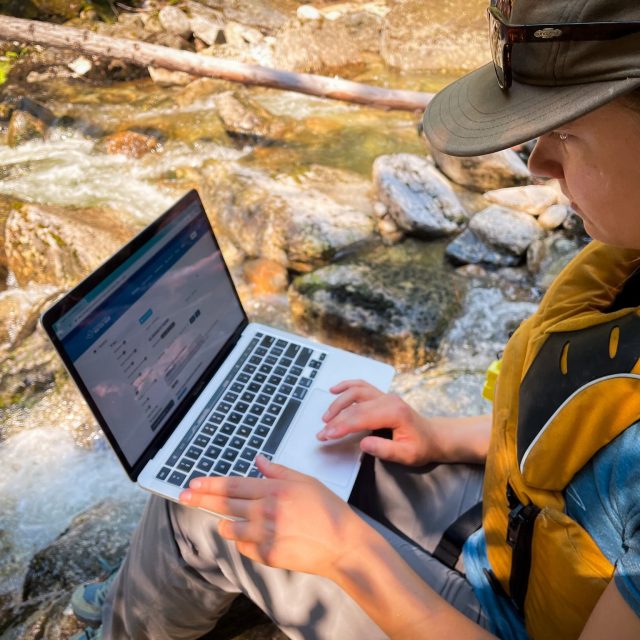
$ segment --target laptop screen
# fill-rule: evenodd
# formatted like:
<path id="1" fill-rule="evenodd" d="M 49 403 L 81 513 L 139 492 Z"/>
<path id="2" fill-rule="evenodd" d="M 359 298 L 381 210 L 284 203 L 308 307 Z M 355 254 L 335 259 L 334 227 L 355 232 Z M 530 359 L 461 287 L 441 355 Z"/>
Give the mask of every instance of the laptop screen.
<path id="1" fill-rule="evenodd" d="M 154 231 L 140 234 L 145 240 L 132 252 L 123 250 L 126 258 L 116 268 L 99 277 L 91 276 L 77 288 L 82 295 L 75 298 L 75 304 L 53 322 L 52 329 L 63 352 L 102 416 L 129 465 L 134 465 L 237 330 L 245 316 L 203 208 L 196 193 L 192 192 L 152 226 Z"/>

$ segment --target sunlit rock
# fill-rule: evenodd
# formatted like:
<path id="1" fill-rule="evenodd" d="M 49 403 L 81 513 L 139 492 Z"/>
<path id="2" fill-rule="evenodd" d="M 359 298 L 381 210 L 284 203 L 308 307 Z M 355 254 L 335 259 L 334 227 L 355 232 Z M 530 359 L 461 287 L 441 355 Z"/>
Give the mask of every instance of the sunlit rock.
<path id="1" fill-rule="evenodd" d="M 467 228 L 448 245 L 446 251 L 446 255 L 454 262 L 460 264 L 477 264 L 482 263 L 497 266 L 513 266 L 518 264 L 522 261 L 520 257 L 509 251 L 492 246 L 482 241 L 471 229 Z"/>
<path id="2" fill-rule="evenodd" d="M 32 283 L 52 284 L 64 287 L 75 284 L 130 239 L 138 227 L 128 215 L 105 209 L 77 209 L 31 204 L 27 204 L 12 210 L 7 219 L 5 230 L 5 250 L 9 269 L 15 276 L 17 283 L 22 286 Z"/>
<path id="3" fill-rule="evenodd" d="M 24 111 L 17 110 L 12 113 L 9 123 L 7 135 L 7 142 L 9 146 L 16 147 L 31 140 L 38 139 L 42 140 L 45 137 L 47 126 L 44 122 L 33 115 Z"/>
<path id="4" fill-rule="evenodd" d="M 420 236 L 435 237 L 450 235 L 459 230 L 466 219 L 466 214 L 455 193 L 445 178 L 427 159 L 409 154 L 379 156 L 373 164 L 373 179 L 378 199 L 385 205 L 389 213 L 400 229 Z"/>
<path id="5" fill-rule="evenodd" d="M 271 139 L 281 139 L 289 127 L 288 118 L 276 117 L 263 107 L 246 95 L 236 92 L 222 93 L 216 100 L 217 111 L 227 131 L 233 135 L 249 137 L 267 142 Z"/>
<path id="6" fill-rule="evenodd" d="M 449 179 L 458 184 L 473 190 L 481 192 L 526 184 L 530 181 L 531 175 L 527 167 L 517 154 L 509 149 L 486 155 L 467 157 L 458 157 L 449 155 L 432 148 L 431 154 L 438 167 Z"/>
<path id="7" fill-rule="evenodd" d="M 112 154 L 122 154 L 132 158 L 140 158 L 148 153 L 157 149 L 159 144 L 158 139 L 152 135 L 148 135 L 134 131 L 126 130 L 114 133 L 102 139 L 96 146 L 96 150 Z"/>
<path id="8" fill-rule="evenodd" d="M 499 249 L 506 250 L 518 256 L 522 255 L 533 242 L 543 237 L 544 232 L 534 218 L 528 214 L 496 205 L 491 206 L 476 214 L 469 223 L 469 228 L 483 241 Z"/>
<path id="9" fill-rule="evenodd" d="M 387 64 L 404 70 L 432 72 L 436 73 L 470 71 L 491 60 L 487 43 L 486 0 L 407 0 L 392 4 L 391 11 L 384 17 L 381 41 L 381 54 Z"/>
<path id="10" fill-rule="evenodd" d="M 204 170 L 205 182 L 203 194 L 207 208 L 217 230 L 228 238 L 249 257 L 270 259 L 290 269 L 305 271 L 331 260 L 337 254 L 371 238 L 374 233 L 374 223 L 371 214 L 341 203 L 316 189 L 303 189 L 294 178 L 273 179 L 260 171 L 228 163 L 210 162 Z M 334 182 L 339 183 L 341 172 L 333 169 Z"/>
<path id="11" fill-rule="evenodd" d="M 487 191 L 483 196 L 489 201 L 501 206 L 527 213 L 533 216 L 538 216 L 545 212 L 549 207 L 559 202 L 558 193 L 555 188 L 545 185 L 528 185 L 524 186 Z"/>
<path id="12" fill-rule="evenodd" d="M 163 7 L 159 12 L 158 17 L 163 28 L 168 32 L 186 38 L 190 37 L 192 32 L 188 16 L 179 8 L 175 6 L 168 5 Z"/>
<path id="13" fill-rule="evenodd" d="M 293 317 L 299 328 L 333 344 L 384 359 L 399 367 L 418 366 L 432 360 L 440 338 L 458 307 L 463 286 L 443 263 L 443 245 L 408 240 L 392 247 L 379 247 L 347 261 L 331 265 L 297 278 L 290 287 L 289 294 Z"/>
<path id="14" fill-rule="evenodd" d="M 538 223 L 546 230 L 553 230 L 561 226 L 570 214 L 570 208 L 563 204 L 554 204 L 547 208 L 538 218 Z"/>
<path id="15" fill-rule="evenodd" d="M 287 269 L 282 265 L 274 261 L 259 258 L 247 261 L 243 266 L 243 273 L 246 280 L 253 288 L 256 294 L 272 293 L 276 293 L 284 291 L 288 284 Z"/>

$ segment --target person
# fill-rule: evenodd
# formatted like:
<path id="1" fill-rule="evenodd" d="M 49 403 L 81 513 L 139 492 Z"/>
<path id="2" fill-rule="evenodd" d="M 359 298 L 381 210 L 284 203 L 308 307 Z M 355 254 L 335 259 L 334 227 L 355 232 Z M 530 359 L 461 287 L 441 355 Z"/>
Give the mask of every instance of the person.
<path id="1" fill-rule="evenodd" d="M 516 331 L 505 348 L 491 417 L 451 418 L 421 416 L 400 399 L 353 379 L 338 385 L 318 439 L 325 441 L 366 431 L 360 447 L 367 454 L 349 505 L 307 476 L 260 458 L 258 465 L 265 478 L 198 478 L 181 496 L 181 505 L 151 498 L 122 567 L 114 579 L 101 614 L 103 638 L 198 638 L 210 630 L 240 592 L 255 601 L 291 638 L 526 638 L 640 638 L 640 393 L 640 278 L 640 176 L 636 159 L 640 141 L 640 4 L 625 0 L 491 0 L 489 18 L 493 62 L 460 79 L 435 96 L 424 116 L 424 130 L 432 145 L 445 153 L 469 156 L 492 152 L 538 138 L 528 164 L 534 174 L 557 179 L 593 241 L 570 263 L 546 293 L 537 312 Z M 482 526 L 470 535 L 450 535 L 482 499 Z M 78 592 L 88 608 L 96 602 L 96 588 Z M 234 517 L 222 520 L 194 506 Z"/>

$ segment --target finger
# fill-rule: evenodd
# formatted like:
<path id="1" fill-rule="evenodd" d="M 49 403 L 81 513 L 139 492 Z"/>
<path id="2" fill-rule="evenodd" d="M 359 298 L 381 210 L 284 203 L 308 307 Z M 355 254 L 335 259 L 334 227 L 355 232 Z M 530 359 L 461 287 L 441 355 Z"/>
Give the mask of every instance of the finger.
<path id="1" fill-rule="evenodd" d="M 374 436 L 367 436 L 360 441 L 360 447 L 362 451 L 382 460 L 401 463 L 407 465 L 413 464 L 415 453 L 415 448 L 410 442 L 396 441 Z"/>
<path id="2" fill-rule="evenodd" d="M 309 476 L 279 464 L 274 463 L 261 455 L 256 456 L 256 465 L 258 469 L 265 477 L 274 480 L 295 481 L 299 482 L 312 480 Z"/>
<path id="3" fill-rule="evenodd" d="M 344 409 L 354 403 L 372 399 L 382 395 L 380 391 L 368 385 L 366 386 L 354 386 L 341 393 L 333 402 L 322 417 L 325 422 L 328 422 Z"/>
<path id="4" fill-rule="evenodd" d="M 257 478 L 225 477 L 200 477 L 190 481 L 189 488 L 192 492 L 199 493 L 205 493 L 211 495 L 224 496 L 229 498 L 252 499 L 256 499 L 262 497 L 268 489 L 262 480 Z"/>
<path id="5" fill-rule="evenodd" d="M 396 428 L 399 424 L 397 410 L 397 401 L 393 396 L 381 395 L 374 399 L 354 404 L 344 409 L 325 425 L 324 429 L 317 435 L 320 440 L 326 440 L 340 438 L 353 433 L 384 428 Z"/>
<path id="6" fill-rule="evenodd" d="M 368 383 L 361 379 L 351 379 L 340 382 L 333 386 L 329 389 L 332 393 L 337 394 L 341 393 L 352 387 L 362 387 L 364 386 L 374 388 Z"/>
<path id="7" fill-rule="evenodd" d="M 272 532 L 266 529 L 260 521 L 250 520 L 238 520 L 238 521 L 222 519 L 218 524 L 218 531 L 221 537 L 231 541 L 258 544 L 272 538 Z"/>
<path id="8" fill-rule="evenodd" d="M 205 509 L 222 515 L 245 519 L 249 516 L 250 511 L 253 500 L 238 499 L 198 492 L 189 489 L 182 492 L 179 497 L 180 502 L 188 506 Z"/>

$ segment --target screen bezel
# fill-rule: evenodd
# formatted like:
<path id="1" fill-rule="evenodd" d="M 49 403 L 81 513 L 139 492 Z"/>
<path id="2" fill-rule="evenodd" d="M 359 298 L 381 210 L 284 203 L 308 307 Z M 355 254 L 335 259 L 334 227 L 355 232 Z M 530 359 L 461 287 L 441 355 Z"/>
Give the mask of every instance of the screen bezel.
<path id="1" fill-rule="evenodd" d="M 139 233 L 97 269 L 61 298 L 41 315 L 41 323 L 48 337 L 54 346 L 68 371 L 131 480 L 135 482 L 143 468 L 164 444 L 191 407 L 209 381 L 220 367 L 237 342 L 249 322 L 232 279 L 226 261 L 222 260 L 226 274 L 242 314 L 242 319 L 227 341 L 191 389 L 175 408 L 163 426 L 134 463 L 129 463 L 106 421 L 53 328 L 55 323 L 84 299 L 86 295 L 148 242 L 165 227 L 173 222 L 186 210 L 195 204 L 199 207 L 200 213 L 207 221 L 207 226 L 214 244 L 220 248 L 197 190 L 193 189 Z"/>

